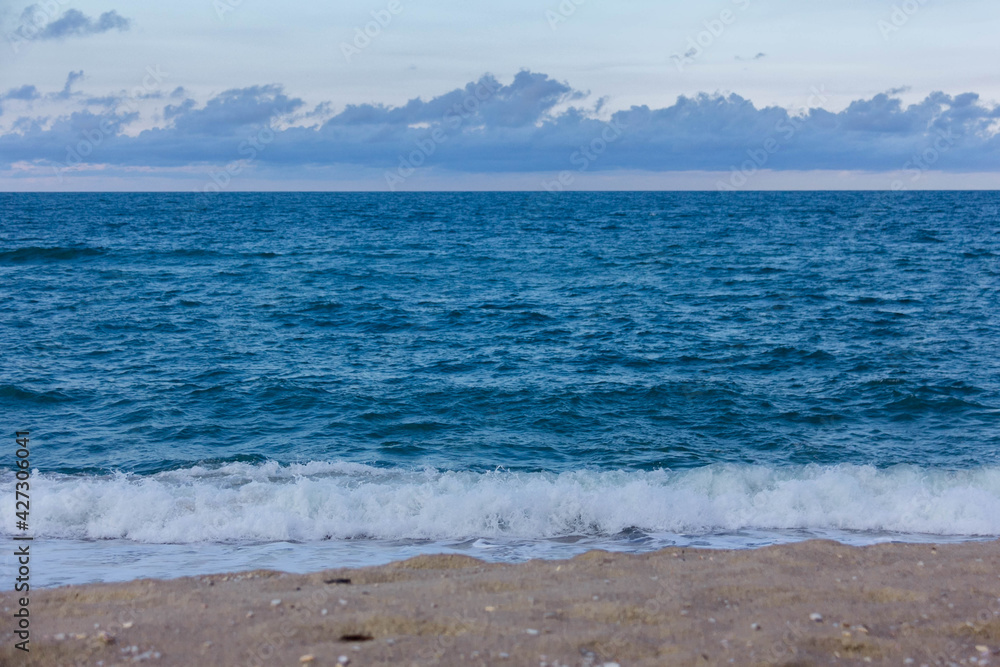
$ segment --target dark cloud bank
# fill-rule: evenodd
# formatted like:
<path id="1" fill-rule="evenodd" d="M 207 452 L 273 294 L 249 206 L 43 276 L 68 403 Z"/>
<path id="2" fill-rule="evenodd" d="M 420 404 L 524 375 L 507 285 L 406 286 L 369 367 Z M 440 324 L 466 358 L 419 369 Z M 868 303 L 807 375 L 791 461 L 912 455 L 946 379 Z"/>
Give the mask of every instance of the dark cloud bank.
<path id="1" fill-rule="evenodd" d="M 443 95 L 394 107 L 373 104 L 351 105 L 332 117 L 323 117 L 324 104 L 309 112 L 301 99 L 290 97 L 277 85 L 228 90 L 203 104 L 181 99 L 163 108 L 163 126 L 129 138 L 122 133 L 136 114 L 119 109 L 105 112 L 79 111 L 47 125 L 26 117 L 16 121 L 15 131 L 0 137 L 0 167 L 23 161 L 57 166 L 82 162 L 123 166 L 172 167 L 190 165 L 225 165 L 239 160 L 272 167 L 351 165 L 396 171 L 423 166 L 478 173 L 629 169 L 657 171 L 726 171 L 751 161 L 774 171 L 819 169 L 885 171 L 904 169 L 921 155 L 935 154 L 933 168 L 952 172 L 1000 171 L 1000 107 L 987 105 L 974 92 L 953 96 L 939 92 L 907 107 L 892 92 L 857 101 L 836 114 L 813 105 L 793 113 L 778 107 L 759 108 L 737 95 L 701 95 L 679 98 L 674 105 L 656 110 L 641 105 L 613 113 L 610 122 L 593 117 L 602 103 L 588 110 L 573 105 L 585 95 L 543 74 L 521 71 L 508 86 L 489 75 Z M 6 99 L 29 99 L 38 94 L 32 85 L 7 91 Z M 287 127 L 288 123 L 314 123 L 309 127 Z"/>

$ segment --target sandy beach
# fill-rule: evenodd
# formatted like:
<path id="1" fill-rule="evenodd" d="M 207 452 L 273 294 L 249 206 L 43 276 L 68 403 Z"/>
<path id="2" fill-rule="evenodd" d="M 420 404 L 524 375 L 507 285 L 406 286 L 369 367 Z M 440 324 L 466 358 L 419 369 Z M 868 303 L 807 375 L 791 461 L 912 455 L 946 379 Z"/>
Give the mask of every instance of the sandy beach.
<path id="1" fill-rule="evenodd" d="M 461 556 L 426 556 L 384 566 L 351 570 L 337 569 L 306 575 L 258 572 L 118 584 L 73 586 L 31 592 L 31 653 L 15 650 L 10 614 L 18 602 L 11 590 L 2 594 L 6 629 L 0 660 L 3 665 L 329 665 L 636 665 L 881 663 L 885 664 L 1000 664 L 1000 542 L 936 545 L 890 544 L 858 549 L 822 540 L 744 551 L 667 550 L 642 556 L 594 552 L 566 561 L 536 561 L 515 565 L 489 564 Z"/>

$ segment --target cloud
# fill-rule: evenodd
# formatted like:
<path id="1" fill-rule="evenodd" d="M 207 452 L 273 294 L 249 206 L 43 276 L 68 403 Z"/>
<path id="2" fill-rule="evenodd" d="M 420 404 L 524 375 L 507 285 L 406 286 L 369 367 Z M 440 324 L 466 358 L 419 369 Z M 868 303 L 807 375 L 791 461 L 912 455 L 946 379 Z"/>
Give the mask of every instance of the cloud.
<path id="1" fill-rule="evenodd" d="M 403 126 L 417 123 L 441 121 L 448 112 L 467 104 L 476 108 L 477 122 L 497 127 L 515 127 L 533 124 L 563 100 L 583 98 L 583 93 L 576 92 L 566 84 L 558 82 L 543 74 L 520 71 L 509 86 L 503 86 L 491 75 L 486 75 L 476 82 L 471 82 L 464 87 L 426 101 L 417 98 L 400 107 L 388 107 L 370 104 L 350 105 L 340 114 L 329 121 L 328 125 L 368 125 Z"/>
<path id="2" fill-rule="evenodd" d="M 8 90 L 6 93 L 0 94 L 0 100 L 16 100 L 31 101 L 39 98 L 40 94 L 34 85 L 24 85 L 20 87 Z"/>
<path id="3" fill-rule="evenodd" d="M 36 87 L 32 85 L 24 85 L 17 88 L 13 88 L 4 93 L 0 93 L 0 115 L 3 115 L 3 101 L 8 100 L 27 101 L 29 102 L 37 99 L 41 96 Z"/>
<path id="4" fill-rule="evenodd" d="M 78 71 L 70 71 L 67 76 L 63 89 L 54 96 L 59 99 L 67 99 L 73 95 L 72 90 L 72 86 L 78 81 L 84 77 L 83 69 Z"/>
<path id="5" fill-rule="evenodd" d="M 276 173 L 293 169 L 345 165 L 377 170 L 394 170 L 410 156 L 422 154 L 421 164 L 447 171 L 484 174 L 546 172 L 566 170 L 727 171 L 766 151 L 767 169 L 893 171 L 934 146 L 941 156 L 933 168 L 950 172 L 1000 171 L 1000 107 L 985 103 L 973 92 L 953 96 L 939 92 L 909 106 L 889 92 L 858 100 L 839 112 L 824 110 L 818 97 L 805 109 L 794 112 L 778 107 L 759 107 L 738 95 L 701 94 L 681 97 L 667 108 L 636 106 L 597 118 L 602 101 L 587 109 L 575 105 L 588 95 L 541 73 L 522 71 L 506 86 L 490 74 L 439 96 L 413 99 L 402 105 L 356 104 L 330 116 L 328 106 L 308 107 L 276 84 L 226 90 L 202 104 L 189 98 L 164 106 L 161 125 L 130 136 L 124 132 L 137 116 L 107 108 L 99 112 L 78 112 L 49 123 L 23 123 L 0 138 L 0 167 L 19 162 L 58 164 L 67 162 L 67 149 L 100 131 L 101 143 L 79 159 L 80 163 L 135 168 L 207 168 L 247 159 Z M 608 125 L 622 129 L 609 144 Z M 600 153 L 593 159 L 579 159 L 589 151 Z"/>
<path id="6" fill-rule="evenodd" d="M 274 119 L 288 115 L 300 108 L 304 103 L 299 99 L 292 99 L 286 96 L 280 86 L 267 85 L 228 90 L 213 98 L 202 108 L 196 108 L 193 100 L 188 99 L 178 106 L 167 106 L 164 116 L 168 118 L 167 109 L 171 110 L 168 116 L 174 120 L 173 132 L 192 137 L 207 137 L 232 136 L 248 128 L 269 124 Z"/>
<path id="7" fill-rule="evenodd" d="M 96 20 L 87 16 L 78 9 L 69 9 L 59 17 L 47 22 L 47 16 L 44 9 L 37 3 L 26 8 L 21 14 L 21 26 L 17 31 L 23 38 L 41 40 L 55 40 L 73 36 L 82 36 L 99 34 L 113 30 L 126 31 L 131 27 L 131 20 L 120 15 L 114 10 L 102 13 Z"/>
<path id="8" fill-rule="evenodd" d="M 0 93 L 0 102 L 7 100 L 32 101 L 44 98 L 50 100 L 67 100 L 79 94 L 72 91 L 73 86 L 84 77 L 84 71 L 69 71 L 63 87 L 60 91 L 42 95 L 34 85 L 23 85 L 17 88 L 10 89 L 5 93 Z M 99 98 L 89 98 L 87 103 L 108 105 L 110 100 L 118 100 L 111 95 Z M 0 115 L 4 114 L 0 108 Z"/>

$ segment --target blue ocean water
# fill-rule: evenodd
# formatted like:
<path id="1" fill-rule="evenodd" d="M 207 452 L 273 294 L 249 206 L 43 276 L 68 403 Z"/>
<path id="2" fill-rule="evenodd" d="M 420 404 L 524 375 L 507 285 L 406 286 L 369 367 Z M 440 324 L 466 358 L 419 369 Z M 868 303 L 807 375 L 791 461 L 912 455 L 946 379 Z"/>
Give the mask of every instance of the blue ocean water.
<path id="1" fill-rule="evenodd" d="M 3 532 L 14 533 L 13 432 L 32 431 L 32 522 L 43 581 L 48 584 L 265 566 L 293 570 L 381 562 L 424 551 L 456 550 L 492 559 L 565 556 L 593 546 L 637 551 L 673 544 L 744 547 L 821 535 L 855 542 L 1000 536 L 1000 193 L 836 193 L 0 194 L 0 398 L 11 466 L 0 477 Z"/>

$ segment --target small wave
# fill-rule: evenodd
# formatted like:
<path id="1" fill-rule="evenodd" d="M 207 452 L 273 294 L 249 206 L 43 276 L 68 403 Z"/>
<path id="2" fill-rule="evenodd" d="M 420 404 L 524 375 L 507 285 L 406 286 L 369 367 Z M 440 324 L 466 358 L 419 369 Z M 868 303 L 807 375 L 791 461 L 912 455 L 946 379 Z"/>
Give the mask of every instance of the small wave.
<path id="1" fill-rule="evenodd" d="M 345 307 L 343 303 L 332 301 L 316 301 L 306 305 L 300 312 L 328 312 L 341 310 Z"/>
<path id="2" fill-rule="evenodd" d="M 22 388 L 15 385 L 4 384 L 0 386 L 0 399 L 5 399 L 13 401 L 21 401 L 30 403 L 45 404 L 68 402 L 74 399 L 64 392 L 54 390 L 41 392 Z"/>
<path id="3" fill-rule="evenodd" d="M 178 543 L 346 539 L 456 539 L 489 538 L 544 539 L 572 535 L 609 536 L 632 530 L 706 535 L 723 531 L 754 530 L 868 531 L 949 536 L 1000 536 L 1000 467 L 954 471 L 905 466 L 884 469 L 852 465 L 775 467 L 721 464 L 684 471 L 642 471 L 546 473 L 412 471 L 341 462 L 282 465 L 269 461 L 208 464 L 149 475 L 78 476 L 34 473 L 31 482 L 38 509 L 32 513 L 37 536 L 71 539 L 124 539 L 147 543 Z M 2 497 L 0 509 L 11 516 L 13 496 Z"/>
<path id="4" fill-rule="evenodd" d="M 884 409 L 915 418 L 924 415 L 928 412 L 955 413 L 961 413 L 972 410 L 981 410 L 987 407 L 974 401 L 970 401 L 955 397 L 924 397 L 916 395 L 908 395 L 886 405 Z"/>
<path id="5" fill-rule="evenodd" d="M 0 251 L 0 263 L 24 263 L 58 261 L 69 261 L 105 255 L 105 249 L 85 247 L 80 248 L 68 247 L 32 247 Z"/>

